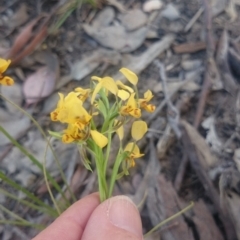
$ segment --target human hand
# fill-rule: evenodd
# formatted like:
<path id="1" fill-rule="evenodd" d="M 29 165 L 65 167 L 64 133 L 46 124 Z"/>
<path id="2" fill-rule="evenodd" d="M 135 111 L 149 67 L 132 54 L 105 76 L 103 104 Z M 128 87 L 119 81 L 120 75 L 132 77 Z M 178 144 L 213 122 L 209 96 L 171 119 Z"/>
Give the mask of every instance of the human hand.
<path id="1" fill-rule="evenodd" d="M 113 197 L 100 204 L 98 193 L 94 193 L 76 202 L 63 213 L 48 227 L 36 236 L 33 240 L 110 240 L 143 240 L 141 219 L 138 211 L 135 205 L 128 197 L 120 196 Z"/>

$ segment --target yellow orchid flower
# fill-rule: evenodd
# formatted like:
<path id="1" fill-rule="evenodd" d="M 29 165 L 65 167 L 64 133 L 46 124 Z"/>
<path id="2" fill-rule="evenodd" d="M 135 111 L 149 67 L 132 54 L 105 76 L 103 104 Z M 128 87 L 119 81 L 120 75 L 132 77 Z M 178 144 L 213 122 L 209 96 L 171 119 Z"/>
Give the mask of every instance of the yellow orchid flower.
<path id="1" fill-rule="evenodd" d="M 78 94 L 79 92 L 78 98 L 83 102 L 88 98 L 90 91 L 90 89 L 85 89 L 78 87 L 79 88 L 75 88 L 75 90 Z"/>
<path id="2" fill-rule="evenodd" d="M 126 77 L 128 81 L 134 85 L 137 85 L 138 81 L 138 78 L 136 74 L 130 70 L 126 68 L 121 68 L 119 71 Z"/>
<path id="3" fill-rule="evenodd" d="M 59 94 L 60 99 L 59 101 L 56 109 L 52 112 L 51 113 L 51 120 L 54 121 L 59 121 L 63 123 L 75 124 L 80 130 L 84 129 L 86 125 L 88 125 L 92 117 L 88 113 L 84 108 L 82 105 L 84 103 L 78 98 L 78 94 L 74 92 L 70 92 L 64 99 L 64 94 L 60 93 Z"/>
<path id="4" fill-rule="evenodd" d="M 92 105 L 94 101 L 98 92 L 103 88 L 104 88 L 112 93 L 112 94 L 117 95 L 118 89 L 118 88 L 113 78 L 109 77 L 107 77 L 101 78 L 94 76 L 90 79 L 95 80 L 99 81 L 98 82 L 98 83 L 95 88 L 92 94 L 91 103 Z"/>
<path id="5" fill-rule="evenodd" d="M 84 132 L 79 130 L 78 126 L 74 124 L 68 124 L 68 125 L 67 129 L 64 130 L 64 134 L 62 136 L 62 141 L 65 143 L 70 143 L 76 141 L 80 141 L 85 139 L 87 134 Z"/>
<path id="6" fill-rule="evenodd" d="M 147 104 L 153 97 L 153 95 L 151 91 L 149 90 L 148 90 L 144 93 L 144 97 L 143 99 L 139 99 L 140 108 L 142 108 L 146 110 L 146 111 L 152 113 L 150 112 L 154 112 L 156 107 L 154 107 L 156 106 L 151 104 Z"/>
<path id="7" fill-rule="evenodd" d="M 120 112 L 121 115 L 125 116 L 130 115 L 136 118 L 142 117 L 141 116 L 141 109 L 137 107 L 137 103 L 134 97 L 135 97 L 135 93 L 132 93 L 130 96 L 126 105 L 121 107 Z"/>
<path id="8" fill-rule="evenodd" d="M 91 136 L 95 143 L 101 148 L 105 147 L 106 146 L 108 142 L 108 138 L 104 136 L 104 135 L 99 132 L 95 130 L 91 130 L 90 133 Z"/>
<path id="9" fill-rule="evenodd" d="M 14 80 L 11 77 L 7 76 L 3 76 L 3 74 L 7 69 L 9 66 L 11 62 L 11 60 L 5 60 L 1 58 L 0 59 L 0 84 L 8 86 L 10 86 L 14 84 Z"/>
<path id="10" fill-rule="evenodd" d="M 136 141 L 140 140 L 145 134 L 148 130 L 148 127 L 146 122 L 144 121 L 135 121 L 132 126 L 131 131 L 132 138 Z"/>
<path id="11" fill-rule="evenodd" d="M 135 165 L 135 159 L 139 158 L 145 155 L 143 154 L 141 154 L 139 148 L 136 144 L 137 143 L 131 142 L 129 143 L 128 143 L 124 150 L 124 152 L 129 152 L 129 155 L 127 159 L 125 160 L 129 163 L 130 167 L 134 167 Z"/>

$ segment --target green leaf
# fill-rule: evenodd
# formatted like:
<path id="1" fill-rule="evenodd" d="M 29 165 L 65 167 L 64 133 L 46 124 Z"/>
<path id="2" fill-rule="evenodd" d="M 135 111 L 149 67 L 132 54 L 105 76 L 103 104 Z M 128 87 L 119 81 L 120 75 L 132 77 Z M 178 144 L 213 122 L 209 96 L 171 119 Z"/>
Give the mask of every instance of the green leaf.
<path id="1" fill-rule="evenodd" d="M 53 137 L 58 138 L 56 139 L 61 139 L 62 138 L 62 134 L 61 133 L 48 130 L 48 133 Z"/>
<path id="2" fill-rule="evenodd" d="M 106 120 L 108 113 L 107 114 L 107 109 L 105 105 L 101 99 L 99 99 L 98 102 L 98 108 L 99 110 L 102 114 L 104 118 L 104 120 Z"/>
<path id="3" fill-rule="evenodd" d="M 101 98 L 101 99 L 103 102 L 108 112 L 109 108 L 109 101 L 107 96 L 106 95 L 105 91 L 102 89 L 99 91 L 99 94 Z"/>
<path id="4" fill-rule="evenodd" d="M 82 162 L 85 168 L 90 171 L 93 172 L 91 166 L 90 167 L 91 161 L 88 159 L 86 150 L 82 145 L 78 145 L 78 149 L 81 157 Z"/>

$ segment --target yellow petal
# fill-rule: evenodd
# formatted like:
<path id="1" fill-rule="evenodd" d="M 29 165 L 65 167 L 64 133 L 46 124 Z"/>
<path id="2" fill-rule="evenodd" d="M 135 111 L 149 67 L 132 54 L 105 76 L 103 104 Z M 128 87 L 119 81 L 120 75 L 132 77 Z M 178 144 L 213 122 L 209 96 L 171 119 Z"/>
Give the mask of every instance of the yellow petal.
<path id="1" fill-rule="evenodd" d="M 133 109 L 137 108 L 137 104 L 135 99 L 134 96 L 135 98 L 135 93 L 132 93 L 128 100 L 127 105 L 128 106 L 129 106 Z"/>
<path id="2" fill-rule="evenodd" d="M 133 139 L 137 141 L 141 139 L 144 136 L 148 129 L 147 124 L 145 121 L 135 121 L 132 126 L 131 133 Z"/>
<path id="3" fill-rule="evenodd" d="M 105 147 L 107 145 L 108 141 L 107 137 L 106 137 L 102 134 L 99 132 L 95 130 L 91 130 L 90 133 L 95 143 L 101 148 Z"/>
<path id="4" fill-rule="evenodd" d="M 135 146 L 137 145 L 133 142 L 131 142 L 127 144 L 124 150 L 126 152 L 132 152 L 133 150 L 134 144 Z"/>
<path id="5" fill-rule="evenodd" d="M 138 158 L 142 156 L 144 156 L 144 154 L 141 154 L 139 148 L 136 144 L 137 143 L 131 142 L 129 143 L 128 143 L 124 150 L 125 151 L 130 152 L 131 154 L 130 156 L 133 158 Z"/>
<path id="6" fill-rule="evenodd" d="M 149 90 L 147 90 L 144 94 L 144 98 L 148 103 L 153 97 L 153 95 L 151 91 Z"/>
<path id="7" fill-rule="evenodd" d="M 102 86 L 102 82 L 101 82 L 97 84 L 92 94 L 91 101 L 91 103 L 92 105 L 95 100 L 97 93 L 101 90 Z"/>
<path id="8" fill-rule="evenodd" d="M 55 110 L 54 111 L 50 113 L 51 120 L 54 121 L 58 121 L 58 112 L 59 111 Z"/>
<path id="9" fill-rule="evenodd" d="M 78 97 L 80 100 L 84 102 L 88 97 L 89 95 L 90 89 L 85 89 L 78 87 L 79 88 L 75 88 L 75 90 L 78 94 L 79 93 Z"/>
<path id="10" fill-rule="evenodd" d="M 141 116 L 141 109 L 137 108 L 134 109 L 129 112 L 130 115 L 136 118 L 140 118 Z"/>
<path id="11" fill-rule="evenodd" d="M 12 86 L 14 84 L 14 80 L 11 78 L 7 76 L 6 76 L 1 79 L 0 80 L 0 84 L 7 86 Z"/>
<path id="12" fill-rule="evenodd" d="M 67 134 L 63 134 L 62 138 L 62 142 L 67 143 L 71 143 L 75 141 L 74 137 L 73 139 L 71 135 Z"/>
<path id="13" fill-rule="evenodd" d="M 130 95 L 127 91 L 123 90 L 118 90 L 117 94 L 119 98 L 123 100 L 124 101 L 128 99 Z"/>
<path id="14" fill-rule="evenodd" d="M 132 88 L 124 84 L 119 80 L 116 81 L 117 86 L 118 86 L 122 89 L 128 91 L 129 93 L 133 93 L 134 91 Z"/>
<path id="15" fill-rule="evenodd" d="M 0 74 L 5 72 L 9 66 L 11 62 L 11 60 L 7 60 L 0 58 Z"/>
<path id="16" fill-rule="evenodd" d="M 105 88 L 113 94 L 116 95 L 118 91 L 118 88 L 113 78 L 109 77 L 104 77 L 102 80 L 102 84 L 104 88 Z"/>
<path id="17" fill-rule="evenodd" d="M 92 80 L 96 80 L 100 82 L 102 79 L 102 78 L 96 76 L 92 76 L 91 78 Z"/>
<path id="18" fill-rule="evenodd" d="M 157 106 L 150 104 L 148 104 L 143 107 L 146 111 L 151 113 L 155 111 L 156 107 Z"/>
<path id="19" fill-rule="evenodd" d="M 138 78 L 136 74 L 130 70 L 126 68 L 121 68 L 119 71 L 126 77 L 128 81 L 132 83 L 134 85 L 136 85 L 138 82 Z"/>

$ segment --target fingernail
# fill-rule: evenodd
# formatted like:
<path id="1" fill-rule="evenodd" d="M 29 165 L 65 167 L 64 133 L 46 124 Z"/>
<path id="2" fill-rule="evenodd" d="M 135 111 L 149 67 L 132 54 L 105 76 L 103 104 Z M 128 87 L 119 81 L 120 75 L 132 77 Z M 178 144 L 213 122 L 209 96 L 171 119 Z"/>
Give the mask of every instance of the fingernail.
<path id="1" fill-rule="evenodd" d="M 129 198 L 125 196 L 117 196 L 110 199 L 109 207 L 108 212 L 109 210 L 109 219 L 111 223 L 119 228 L 123 229 L 137 236 L 142 237 L 142 226 L 141 221 L 138 210 L 137 209 L 135 205 L 130 198 Z"/>

